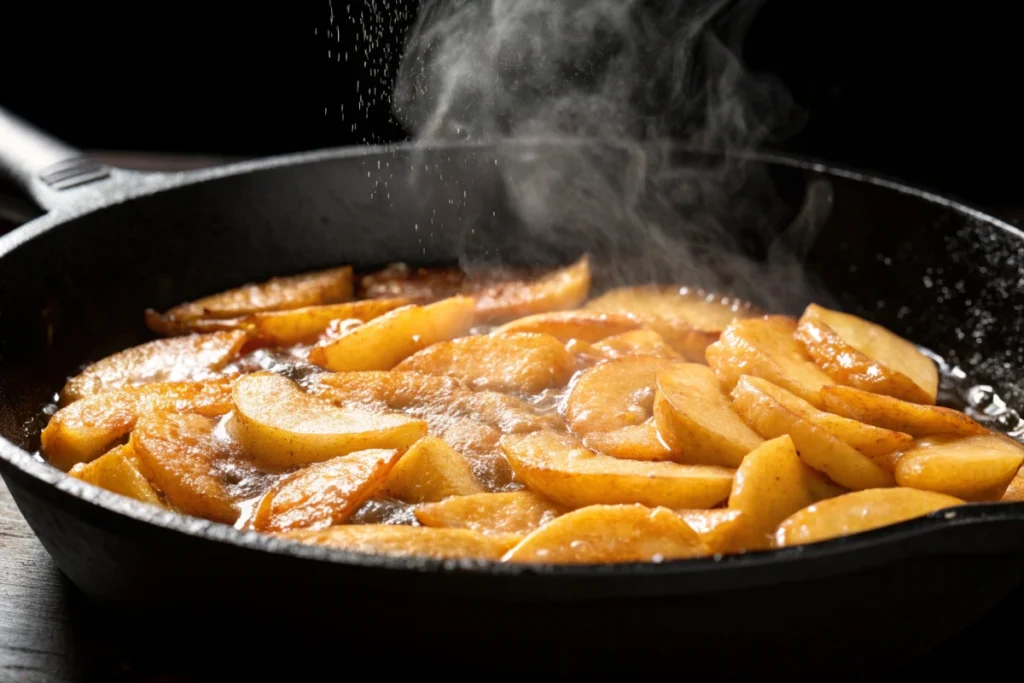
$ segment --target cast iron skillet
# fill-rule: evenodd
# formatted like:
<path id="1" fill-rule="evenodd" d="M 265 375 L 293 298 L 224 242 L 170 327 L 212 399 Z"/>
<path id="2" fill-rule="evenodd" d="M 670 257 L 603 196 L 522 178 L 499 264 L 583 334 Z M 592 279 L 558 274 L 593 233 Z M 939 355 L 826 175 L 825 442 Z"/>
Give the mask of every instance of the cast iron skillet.
<path id="1" fill-rule="evenodd" d="M 391 261 L 450 262 L 470 252 L 513 262 L 537 258 L 508 209 L 499 169 L 511 158 L 534 159 L 566 151 L 555 146 L 466 144 L 329 150 L 180 174 L 145 174 L 101 167 L 0 111 L 0 163 L 48 213 L 0 239 L 0 471 L 24 516 L 63 572 L 90 598 L 115 605 L 153 608 L 197 623 L 224 618 L 255 625 L 263 641 L 279 643 L 290 633 L 328 641 L 330 654 L 382 653 L 390 660 L 418 656 L 504 669 L 557 661 L 583 667 L 591 653 L 628 655 L 638 669 L 657 664 L 691 672 L 732 673 L 872 667 L 931 648 L 976 619 L 1018 584 L 1024 564 L 1024 504 L 978 505 L 827 543 L 773 552 L 641 566 L 533 567 L 372 557 L 288 543 L 153 509 L 70 478 L 34 457 L 43 406 L 80 364 L 149 338 L 140 313 L 246 282 L 341 263 L 370 267 Z M 1019 313 L 1024 265 L 1024 235 L 1011 226 L 945 199 L 897 184 L 796 159 L 751 155 L 746 161 L 771 174 L 778 198 L 797 208 L 810 182 L 829 185 L 833 210 L 806 257 L 823 297 L 913 338 L 1013 401 L 1020 401 L 1024 324 Z M 570 233 L 553 258 L 566 259 L 594 244 Z M 679 164 L 697 157 L 678 149 Z"/>

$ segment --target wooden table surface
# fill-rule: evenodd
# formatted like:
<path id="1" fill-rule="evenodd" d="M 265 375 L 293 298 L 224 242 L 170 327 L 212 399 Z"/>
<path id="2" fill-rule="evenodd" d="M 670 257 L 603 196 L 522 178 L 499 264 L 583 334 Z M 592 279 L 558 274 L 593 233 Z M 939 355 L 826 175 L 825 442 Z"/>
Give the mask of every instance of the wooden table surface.
<path id="1" fill-rule="evenodd" d="M 148 641 L 145 633 L 90 604 L 59 571 L 26 524 L 4 485 L 0 480 L 0 683 L 16 682 L 35 683 L 95 681 L 186 683 L 210 680 L 231 680 L 269 672 L 260 662 L 234 666 L 229 673 L 210 672 L 198 658 L 188 656 L 203 646 L 194 642 L 188 632 L 164 631 Z M 976 674 L 982 674 L 990 666 L 1004 666 L 1008 655 L 1015 657 L 1023 630 L 1020 625 L 1024 607 L 1024 588 L 1019 588 L 1012 597 L 970 630 L 928 657 L 927 661 L 912 662 L 905 670 L 920 675 L 927 669 L 946 673 L 968 661 Z M 1024 217 L 1024 207 L 989 207 L 994 214 L 1019 224 Z M 111 156 L 109 161 L 131 165 L 131 158 Z M 137 167 L 148 167 L 144 158 Z"/>

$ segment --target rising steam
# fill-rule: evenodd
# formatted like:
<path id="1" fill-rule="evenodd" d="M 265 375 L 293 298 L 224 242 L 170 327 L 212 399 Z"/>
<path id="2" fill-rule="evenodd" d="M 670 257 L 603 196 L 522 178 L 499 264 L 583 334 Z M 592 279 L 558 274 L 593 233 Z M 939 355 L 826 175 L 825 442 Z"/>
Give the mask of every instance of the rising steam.
<path id="1" fill-rule="evenodd" d="M 784 88 L 770 78 L 751 75 L 741 64 L 739 46 L 760 3 L 717 0 L 425 0 L 408 40 L 392 98 L 397 116 L 421 143 L 454 140 L 497 141 L 505 196 L 538 260 L 569 245 L 595 253 L 610 281 L 665 281 L 700 285 L 748 295 L 771 307 L 790 308 L 812 298 L 798 259 L 819 224 L 820 204 L 807 208 L 779 240 L 774 230 L 782 211 L 762 166 L 743 157 L 794 123 L 794 108 Z M 679 146 L 714 151 L 712 155 L 681 152 Z"/>

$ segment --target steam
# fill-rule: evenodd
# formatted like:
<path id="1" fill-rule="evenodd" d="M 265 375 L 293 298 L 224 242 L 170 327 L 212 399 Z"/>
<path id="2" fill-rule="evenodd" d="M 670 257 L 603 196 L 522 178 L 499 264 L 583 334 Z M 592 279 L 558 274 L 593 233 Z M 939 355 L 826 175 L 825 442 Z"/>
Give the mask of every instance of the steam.
<path id="1" fill-rule="evenodd" d="M 530 257 L 540 262 L 572 250 L 594 253 L 607 283 L 657 281 L 696 285 L 746 295 L 771 308 L 792 308 L 821 294 L 813 291 L 799 264 L 829 202 L 821 189 L 807 195 L 811 202 L 780 236 L 775 227 L 785 212 L 763 168 L 744 156 L 798 120 L 787 91 L 772 78 L 752 75 L 741 64 L 739 47 L 760 3 L 709 0 L 425 0 L 408 40 L 392 98 L 396 115 L 420 142 L 463 140 L 496 142 L 504 194 L 517 222 L 519 253 L 529 244 Z"/>

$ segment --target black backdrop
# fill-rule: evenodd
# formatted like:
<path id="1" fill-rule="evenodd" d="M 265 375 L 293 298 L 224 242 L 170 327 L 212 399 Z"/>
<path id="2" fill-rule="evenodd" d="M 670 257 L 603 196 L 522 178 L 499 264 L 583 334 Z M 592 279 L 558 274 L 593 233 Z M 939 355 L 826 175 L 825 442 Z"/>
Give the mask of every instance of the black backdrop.
<path id="1" fill-rule="evenodd" d="M 0 8 L 0 102 L 81 147 L 247 155 L 260 155 L 320 147 L 402 139 L 406 134 L 389 115 L 389 103 L 371 92 L 384 90 L 399 57 L 403 32 L 417 3 L 403 0 L 293 0 L 287 3 L 191 2 L 101 3 L 51 3 L 8 0 Z M 1022 86 L 1017 27 L 1007 3 L 823 2 L 819 0 L 769 0 L 751 30 L 745 54 L 750 68 L 776 73 L 810 117 L 802 131 L 782 144 L 787 149 L 878 171 L 982 203 L 1006 203 L 1018 199 L 1014 163 L 1024 150 L 1019 104 Z M 362 26 L 383 23 L 394 29 L 388 41 L 366 43 Z M 332 10 L 342 35 L 326 35 Z M 337 59 L 340 48 L 350 48 L 348 62 Z"/>

